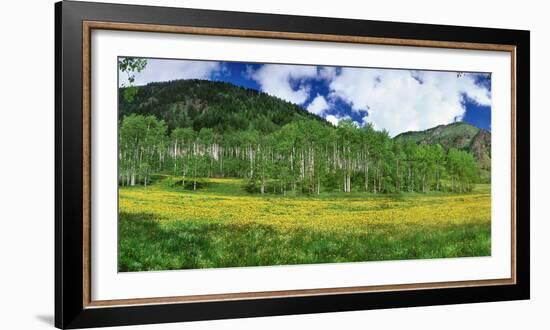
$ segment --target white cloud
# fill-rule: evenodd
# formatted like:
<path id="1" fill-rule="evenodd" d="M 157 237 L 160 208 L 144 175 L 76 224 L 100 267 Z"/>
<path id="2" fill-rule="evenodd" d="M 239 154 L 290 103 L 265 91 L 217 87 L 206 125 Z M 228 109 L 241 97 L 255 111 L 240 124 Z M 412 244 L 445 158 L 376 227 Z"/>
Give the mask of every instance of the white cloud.
<path id="1" fill-rule="evenodd" d="M 246 65 L 246 69 L 245 70 L 242 74 L 246 79 L 252 79 L 252 77 L 254 73 L 254 69 L 252 65 Z"/>
<path id="2" fill-rule="evenodd" d="M 461 120 L 466 110 L 464 104 L 463 94 L 467 96 L 480 105 L 490 106 L 491 102 L 490 91 L 484 86 L 476 84 L 474 75 L 470 74 L 461 75 L 451 72 L 420 71 L 343 68 L 339 74 L 330 82 L 331 97 L 337 97 L 351 105 L 353 112 L 368 111 L 368 116 L 364 116 L 363 123 L 371 122 L 376 129 L 387 129 L 391 136 L 410 130 L 423 130 L 441 124 L 446 124 L 457 120 Z"/>
<path id="3" fill-rule="evenodd" d="M 313 66 L 283 65 L 273 64 L 265 64 L 254 72 L 251 77 L 259 83 L 261 90 L 269 94 L 299 105 L 303 104 L 309 97 L 309 86 L 305 84 L 303 80 L 309 78 L 313 78 L 317 76 L 317 68 Z M 294 89 L 292 85 L 293 82 L 298 82 L 298 88 Z"/>
<path id="4" fill-rule="evenodd" d="M 135 85 L 145 85 L 151 82 L 155 82 L 168 81 L 180 79 L 209 79 L 213 73 L 223 73 L 223 67 L 219 62 L 207 61 L 168 60 L 160 59 L 148 59 L 147 64 L 144 70 L 138 73 L 135 73 Z M 127 84 L 127 73 L 119 73 L 119 84 Z"/>
<path id="5" fill-rule="evenodd" d="M 229 77 L 231 74 L 231 72 L 226 62 L 219 62 L 218 61 L 219 65 L 212 73 L 212 76 L 217 77 Z"/>
<path id="6" fill-rule="evenodd" d="M 336 126 L 338 125 L 339 120 L 336 116 L 332 115 L 327 115 L 325 118 L 326 120 Z"/>
<path id="7" fill-rule="evenodd" d="M 330 114 L 325 117 L 325 121 L 326 120 L 331 123 L 335 126 L 337 126 L 340 121 L 347 119 L 351 119 L 352 118 L 348 115 L 342 116 L 334 115 Z M 357 125 L 359 125 L 355 122 L 353 122 Z"/>
<path id="8" fill-rule="evenodd" d="M 325 66 L 321 66 L 323 67 L 319 67 L 319 71 L 318 74 L 319 78 L 324 79 L 330 81 L 336 76 L 337 72 L 337 68 L 335 67 Z"/>
<path id="9" fill-rule="evenodd" d="M 317 95 L 313 100 L 307 107 L 307 111 L 309 111 L 309 112 L 317 115 L 321 115 L 327 111 L 330 107 L 326 100 L 322 95 L 318 94 Z"/>

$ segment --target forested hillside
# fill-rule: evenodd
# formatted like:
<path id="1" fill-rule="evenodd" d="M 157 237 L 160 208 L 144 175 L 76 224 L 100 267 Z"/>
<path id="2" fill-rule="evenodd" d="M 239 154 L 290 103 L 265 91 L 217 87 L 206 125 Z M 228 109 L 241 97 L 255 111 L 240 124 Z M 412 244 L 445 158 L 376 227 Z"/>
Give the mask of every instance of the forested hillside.
<path id="1" fill-rule="evenodd" d="M 394 139 L 409 139 L 420 144 L 441 144 L 447 150 L 451 148 L 456 148 L 461 150 L 470 151 L 476 158 L 484 168 L 490 169 L 491 147 L 491 133 L 487 131 L 463 122 L 457 122 L 446 125 L 441 125 L 422 131 L 406 132 L 398 135 Z"/>
<path id="2" fill-rule="evenodd" d="M 440 144 L 446 150 L 453 148 L 469 152 L 475 157 L 480 169 L 480 181 L 485 182 L 490 182 L 491 158 L 491 133 L 485 130 L 463 122 L 459 122 L 446 125 L 440 125 L 424 131 L 408 132 L 403 133 L 395 137 L 395 139 L 407 140 L 411 140 L 418 144 L 431 145 Z"/>
<path id="3" fill-rule="evenodd" d="M 481 181 L 478 153 L 482 155 L 488 150 L 483 146 L 491 140 L 478 130 L 475 135 L 471 125 L 456 124 L 451 135 L 447 129 L 433 128 L 438 134 L 409 133 L 393 140 L 386 132 L 375 131 L 370 125 L 359 128 L 353 122 L 344 120 L 336 127 L 297 106 L 266 94 L 225 83 L 196 80 L 181 80 L 138 87 L 131 98 L 124 97 L 124 89 L 120 89 L 119 184 L 124 185 L 148 184 L 155 173 L 165 173 L 181 176 L 181 185 L 193 190 L 200 188 L 209 177 L 233 177 L 245 179 L 244 189 L 251 193 L 298 194 L 319 194 L 323 191 L 386 193 L 439 191 L 462 192 L 470 191 L 475 183 Z M 462 133 L 465 143 L 457 144 Z"/>
<path id="4" fill-rule="evenodd" d="M 119 89 L 119 119 L 130 114 L 154 115 L 156 118 L 164 121 L 169 131 L 179 127 L 189 127 L 197 131 L 203 128 L 211 128 L 215 132 L 221 134 L 230 131 L 255 130 L 266 133 L 270 133 L 291 122 L 301 119 L 306 119 L 322 121 L 322 119 L 293 104 L 261 92 L 236 86 L 228 83 L 203 80 L 179 80 L 175 81 L 152 83 L 145 86 L 137 87 L 137 94 L 130 98 L 124 97 L 124 88 Z"/>

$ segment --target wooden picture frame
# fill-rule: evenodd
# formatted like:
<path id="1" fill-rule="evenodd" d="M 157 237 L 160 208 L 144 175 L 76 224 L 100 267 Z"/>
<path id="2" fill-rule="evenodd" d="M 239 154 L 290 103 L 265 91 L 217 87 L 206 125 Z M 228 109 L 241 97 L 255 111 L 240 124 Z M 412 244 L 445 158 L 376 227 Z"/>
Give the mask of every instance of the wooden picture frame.
<path id="1" fill-rule="evenodd" d="M 139 324 L 340 311 L 525 299 L 529 299 L 529 87 L 529 31 L 325 18 L 124 5 L 62 1 L 55 5 L 56 95 L 56 188 L 55 192 L 56 228 L 55 252 L 56 258 L 55 325 L 60 328 L 72 328 Z M 385 285 L 200 295 L 93 301 L 91 297 L 91 148 L 91 50 L 91 30 L 109 30 L 312 41 L 498 51 L 509 52 L 512 58 L 511 123 L 512 148 L 510 181 L 512 189 L 511 212 L 511 278 L 411 284 Z"/>

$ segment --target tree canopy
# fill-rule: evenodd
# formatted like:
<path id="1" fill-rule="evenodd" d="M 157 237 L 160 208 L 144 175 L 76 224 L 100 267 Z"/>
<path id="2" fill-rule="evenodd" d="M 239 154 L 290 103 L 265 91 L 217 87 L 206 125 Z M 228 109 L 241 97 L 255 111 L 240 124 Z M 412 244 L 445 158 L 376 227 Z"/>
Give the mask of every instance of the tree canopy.
<path id="1" fill-rule="evenodd" d="M 222 134 L 211 128 L 206 127 L 196 130 L 190 127 L 177 127 L 169 133 L 165 122 L 152 115 L 147 116 L 133 114 L 123 117 L 120 125 L 119 160 L 120 185 L 147 184 L 151 173 L 169 173 L 181 176 L 181 185 L 194 189 L 207 177 L 236 177 L 246 179 L 245 189 L 249 192 L 287 194 L 288 192 L 318 194 L 322 191 L 362 191 L 375 193 L 422 192 L 446 190 L 456 192 L 468 192 L 479 177 L 478 165 L 471 153 L 451 148 L 446 152 L 441 145 L 419 145 L 410 140 L 394 140 L 384 131 L 376 131 L 369 125 L 359 128 L 352 121 L 343 120 L 337 128 L 317 120 L 299 120 L 289 123 L 270 133 L 265 133 L 259 129 L 233 130 Z"/>

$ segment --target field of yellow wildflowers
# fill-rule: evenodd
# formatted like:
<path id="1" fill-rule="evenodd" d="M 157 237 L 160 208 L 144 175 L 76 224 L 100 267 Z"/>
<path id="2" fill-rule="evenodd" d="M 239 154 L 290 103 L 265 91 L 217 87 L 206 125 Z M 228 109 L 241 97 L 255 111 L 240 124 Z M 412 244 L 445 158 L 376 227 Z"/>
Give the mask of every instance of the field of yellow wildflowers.
<path id="1" fill-rule="evenodd" d="M 490 256 L 491 203 L 489 185 L 479 185 L 473 193 L 461 194 L 430 193 L 424 194 L 376 195 L 357 192 L 305 196 L 251 195 L 241 189 L 242 182 L 237 179 L 210 179 L 208 185 L 197 191 L 189 191 L 175 185 L 176 179 L 167 176 L 160 178 L 149 187 L 119 187 L 119 271 L 135 271 L 296 264 L 432 258 Z"/>

